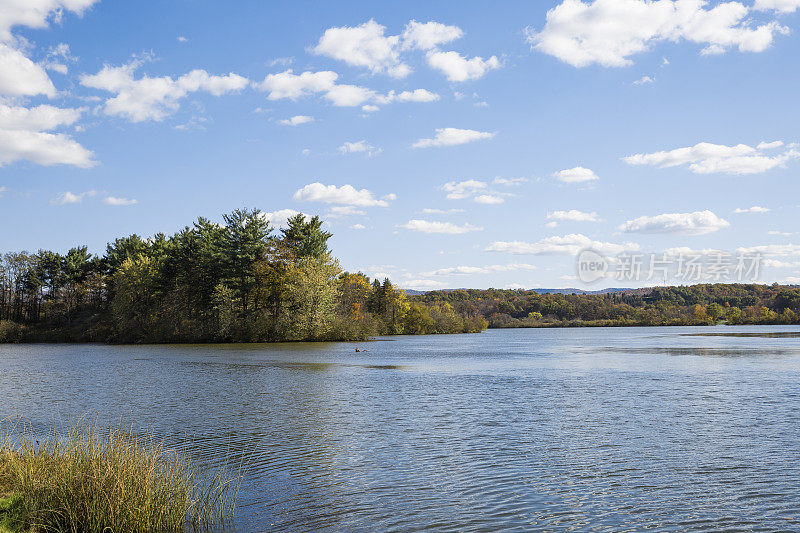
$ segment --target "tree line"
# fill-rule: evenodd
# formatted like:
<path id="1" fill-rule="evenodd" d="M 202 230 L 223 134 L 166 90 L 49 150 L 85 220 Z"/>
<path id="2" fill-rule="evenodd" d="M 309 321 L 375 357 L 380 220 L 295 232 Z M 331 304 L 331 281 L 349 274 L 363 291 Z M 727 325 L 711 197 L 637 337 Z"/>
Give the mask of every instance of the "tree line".
<path id="1" fill-rule="evenodd" d="M 720 323 L 737 324 L 800 324 L 800 289 L 792 286 L 748 284 L 700 284 L 696 285 L 623 290 L 599 294 L 567 294 L 553 293 L 541 294 L 533 290 L 465 289 L 446 291 L 431 291 L 413 298 L 429 306 L 451 304 L 458 314 L 482 315 L 492 328 L 527 327 L 707 325 Z"/>
<path id="2" fill-rule="evenodd" d="M 374 281 L 361 273 L 344 272 L 327 247 L 332 233 L 325 231 L 319 217 L 308 218 L 301 214 L 290 219 L 285 228 L 276 232 L 261 211 L 239 209 L 223 216 L 222 224 L 202 217 L 174 235 L 159 234 L 147 239 L 134 234 L 109 243 L 103 256 L 90 254 L 86 245 L 73 248 L 64 254 L 51 251 L 5 253 L 0 259 L 0 341 L 90 341 L 127 343 L 168 342 L 255 342 L 317 340 L 357 340 L 380 334 L 418 334 L 480 332 L 488 326 L 480 313 L 461 314 L 448 302 L 411 301 L 387 279 Z"/>

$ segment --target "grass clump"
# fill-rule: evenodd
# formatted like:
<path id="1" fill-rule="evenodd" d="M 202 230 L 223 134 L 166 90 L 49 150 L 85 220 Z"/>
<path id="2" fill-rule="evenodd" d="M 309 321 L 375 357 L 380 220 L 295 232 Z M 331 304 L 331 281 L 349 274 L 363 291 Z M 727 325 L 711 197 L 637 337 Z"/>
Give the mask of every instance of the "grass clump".
<path id="1" fill-rule="evenodd" d="M 126 428 L 97 429 L 98 425 L 82 420 L 62 432 L 54 431 L 44 437 L 36 436 L 27 425 L 18 421 L 2 430 L 0 441 L 0 531 L 131 532 L 202 530 L 221 529 L 232 519 L 237 482 L 223 473 L 207 478 L 181 453 L 168 449 L 150 436 L 138 436 Z"/>

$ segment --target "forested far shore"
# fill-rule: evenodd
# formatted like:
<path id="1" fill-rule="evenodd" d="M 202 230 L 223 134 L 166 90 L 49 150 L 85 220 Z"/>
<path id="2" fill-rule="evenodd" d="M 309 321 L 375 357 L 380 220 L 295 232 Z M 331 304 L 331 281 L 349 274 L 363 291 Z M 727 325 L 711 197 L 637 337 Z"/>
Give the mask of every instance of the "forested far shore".
<path id="1" fill-rule="evenodd" d="M 467 289 L 444 291 L 432 291 L 412 297 L 412 301 L 431 306 L 450 304 L 458 314 L 479 315 L 487 319 L 490 328 L 537 327 L 707 325 L 723 323 L 739 325 L 776 324 L 800 324 L 800 290 L 795 286 L 748 284 L 700 284 L 688 286 L 673 286 L 623 290 L 600 294 L 567 294 L 553 293 L 541 294 L 533 290 Z"/>
<path id="2" fill-rule="evenodd" d="M 315 341 L 330 340 L 359 340 L 381 334 L 423 334 L 480 332 L 487 328 L 487 321 L 480 313 L 459 313 L 447 302 L 411 301 L 387 279 L 374 281 L 361 273 L 343 272 L 327 246 L 332 233 L 325 231 L 319 217 L 294 216 L 283 229 L 275 230 L 261 211 L 240 209 L 225 215 L 221 224 L 202 217 L 172 236 L 159 234 L 147 239 L 134 234 L 109 243 L 102 257 L 89 253 L 86 246 L 73 247 L 65 254 L 49 251 L 5 253 L 0 260 L 0 342 L 101 342 L 124 343 Z"/>

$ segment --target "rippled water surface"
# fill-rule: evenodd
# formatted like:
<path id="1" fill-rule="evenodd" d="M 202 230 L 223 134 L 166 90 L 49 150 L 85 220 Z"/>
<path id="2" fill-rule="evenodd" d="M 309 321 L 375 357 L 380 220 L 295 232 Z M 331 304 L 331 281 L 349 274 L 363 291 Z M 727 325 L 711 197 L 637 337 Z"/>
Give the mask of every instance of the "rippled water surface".
<path id="1" fill-rule="evenodd" d="M 43 428 L 59 417 L 98 412 L 102 420 L 127 419 L 189 449 L 203 465 L 243 464 L 244 479 L 237 512 L 237 530 L 323 530 L 359 531 L 428 529 L 445 531 L 516 530 L 799 530 L 800 518 L 800 329 L 793 327 L 649 328 L 494 330 L 478 335 L 394 337 L 357 345 L 368 352 L 356 353 L 353 343 L 222 346 L 0 345 L 0 416 L 22 415 Z"/>

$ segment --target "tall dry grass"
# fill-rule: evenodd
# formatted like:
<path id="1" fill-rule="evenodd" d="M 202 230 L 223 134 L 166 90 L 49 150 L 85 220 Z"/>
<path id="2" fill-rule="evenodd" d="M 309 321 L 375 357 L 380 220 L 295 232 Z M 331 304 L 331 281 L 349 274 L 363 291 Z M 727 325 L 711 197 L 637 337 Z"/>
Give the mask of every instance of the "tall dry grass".
<path id="1" fill-rule="evenodd" d="M 18 420 L 0 422 L 0 495 L 22 495 L 14 514 L 15 529 L 28 531 L 111 532 L 143 532 L 223 529 L 232 520 L 238 480 L 224 473 L 206 477 L 184 454 L 169 449 L 150 435 L 137 436 L 130 429 L 120 428 L 100 430 L 95 422 L 82 419 L 61 431 L 54 430 L 44 436 L 36 435 L 27 424 Z"/>

